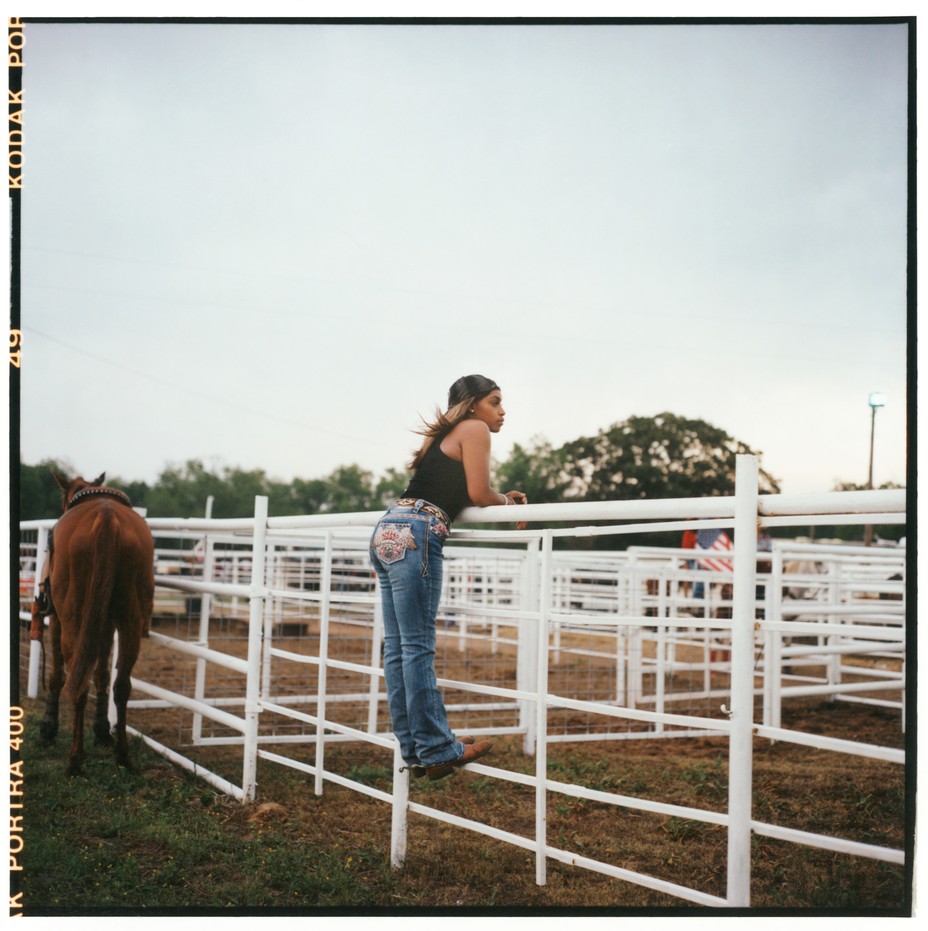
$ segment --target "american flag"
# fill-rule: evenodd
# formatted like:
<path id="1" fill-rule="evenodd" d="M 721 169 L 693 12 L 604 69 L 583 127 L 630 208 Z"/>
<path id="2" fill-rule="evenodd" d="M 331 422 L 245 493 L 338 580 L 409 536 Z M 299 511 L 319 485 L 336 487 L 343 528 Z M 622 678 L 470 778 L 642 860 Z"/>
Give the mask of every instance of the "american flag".
<path id="1" fill-rule="evenodd" d="M 730 552 L 732 548 L 732 542 L 724 531 L 716 529 L 698 530 L 696 548 L 702 550 L 713 552 Z M 733 571 L 733 561 L 729 559 L 717 558 L 699 558 L 698 563 L 702 568 L 719 571 Z"/>

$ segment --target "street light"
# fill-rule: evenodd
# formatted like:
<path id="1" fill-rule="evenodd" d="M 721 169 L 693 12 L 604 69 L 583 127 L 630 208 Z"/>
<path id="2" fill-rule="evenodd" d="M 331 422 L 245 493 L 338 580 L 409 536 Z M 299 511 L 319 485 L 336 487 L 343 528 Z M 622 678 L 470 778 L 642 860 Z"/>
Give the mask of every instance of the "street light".
<path id="1" fill-rule="evenodd" d="M 873 467 L 875 424 L 875 420 L 877 409 L 886 405 L 886 394 L 878 392 L 874 392 L 869 395 L 868 403 L 871 409 L 871 427 L 870 450 L 869 463 L 868 482 L 867 489 L 873 489 Z"/>
<path id="2" fill-rule="evenodd" d="M 873 468 L 875 425 L 875 420 L 877 409 L 886 405 L 886 395 L 881 392 L 873 392 L 869 394 L 868 403 L 871 409 L 871 429 L 869 459 L 868 481 L 867 486 L 868 490 L 872 490 L 873 486 Z M 869 546 L 872 542 L 873 529 L 872 525 L 866 525 L 864 541 L 865 545 Z"/>

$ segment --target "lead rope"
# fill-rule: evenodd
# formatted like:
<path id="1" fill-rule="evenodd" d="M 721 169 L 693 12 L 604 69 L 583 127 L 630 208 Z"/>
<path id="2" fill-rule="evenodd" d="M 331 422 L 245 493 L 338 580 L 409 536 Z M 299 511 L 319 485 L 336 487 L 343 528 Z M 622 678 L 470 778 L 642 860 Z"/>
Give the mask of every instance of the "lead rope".
<path id="1" fill-rule="evenodd" d="M 45 577 L 39 584 L 39 592 L 36 596 L 31 607 L 30 640 L 39 642 L 42 660 L 42 688 L 46 691 L 46 654 L 44 642 L 45 617 L 51 615 L 54 610 L 49 591 L 49 578 Z"/>
<path id="2" fill-rule="evenodd" d="M 44 692 L 46 689 L 46 653 L 44 645 L 44 618 L 43 605 L 39 598 L 44 597 L 44 591 L 33 603 L 31 611 L 30 640 L 37 641 L 40 646 L 41 658 L 42 686 Z"/>

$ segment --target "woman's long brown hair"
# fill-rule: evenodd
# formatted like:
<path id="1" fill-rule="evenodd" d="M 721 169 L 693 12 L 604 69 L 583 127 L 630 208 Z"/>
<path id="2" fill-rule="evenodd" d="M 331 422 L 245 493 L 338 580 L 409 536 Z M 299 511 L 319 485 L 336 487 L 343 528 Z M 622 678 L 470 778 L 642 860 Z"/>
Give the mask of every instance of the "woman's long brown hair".
<path id="1" fill-rule="evenodd" d="M 475 397 L 467 397 L 444 413 L 436 408 L 434 421 L 423 421 L 423 427 L 415 432 L 426 438 L 420 447 L 416 452 L 408 465 L 411 470 L 415 471 L 421 464 L 425 456 L 435 441 L 446 434 L 458 423 L 467 417 L 471 405 L 478 399 Z"/>

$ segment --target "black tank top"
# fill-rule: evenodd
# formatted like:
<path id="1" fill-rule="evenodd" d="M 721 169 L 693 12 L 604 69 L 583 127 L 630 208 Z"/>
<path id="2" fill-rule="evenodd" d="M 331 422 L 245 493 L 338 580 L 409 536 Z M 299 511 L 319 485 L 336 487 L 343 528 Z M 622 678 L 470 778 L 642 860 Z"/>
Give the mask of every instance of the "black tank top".
<path id="1" fill-rule="evenodd" d="M 467 491 L 466 477 L 463 463 L 453 460 L 440 449 L 440 443 L 444 437 L 439 436 L 432 444 L 401 497 L 423 499 L 445 511 L 452 522 L 470 502 Z"/>

